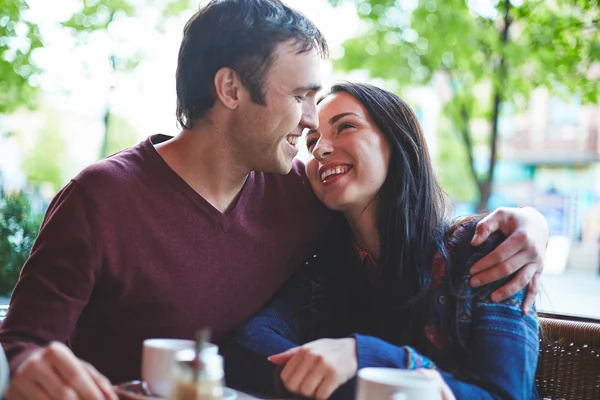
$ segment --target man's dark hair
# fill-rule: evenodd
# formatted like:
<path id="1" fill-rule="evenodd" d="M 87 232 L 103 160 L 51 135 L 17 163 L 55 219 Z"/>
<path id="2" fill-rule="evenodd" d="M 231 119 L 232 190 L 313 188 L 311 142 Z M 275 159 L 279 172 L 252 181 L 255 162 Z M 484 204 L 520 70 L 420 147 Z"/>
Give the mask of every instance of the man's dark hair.
<path id="1" fill-rule="evenodd" d="M 298 54 L 309 52 L 316 48 L 320 55 L 326 57 L 328 50 L 325 38 L 309 19 L 300 13 L 291 9 L 278 0 L 211 0 L 207 5 L 199 10 L 186 24 L 179 52 L 176 76 L 177 104 L 177 120 L 184 129 L 191 129 L 197 119 L 202 118 L 215 102 L 214 76 L 220 68 L 229 67 L 236 71 L 251 95 L 252 100 L 258 104 L 265 105 L 264 85 L 266 76 L 274 60 L 274 53 L 278 44 L 288 42 L 295 46 Z"/>

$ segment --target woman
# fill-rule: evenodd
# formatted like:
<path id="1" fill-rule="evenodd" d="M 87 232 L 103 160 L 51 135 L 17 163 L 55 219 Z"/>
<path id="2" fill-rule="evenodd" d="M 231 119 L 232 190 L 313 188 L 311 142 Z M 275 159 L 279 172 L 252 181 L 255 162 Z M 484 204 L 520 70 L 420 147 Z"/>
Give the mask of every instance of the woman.
<path id="1" fill-rule="evenodd" d="M 434 175 L 423 135 L 416 117 L 408 105 L 393 94 L 369 85 L 345 83 L 335 86 L 319 105 L 319 129 L 308 133 L 306 141 L 313 158 L 306 164 L 307 175 L 316 195 L 330 209 L 340 211 L 347 223 L 331 235 L 325 249 L 284 288 L 264 310 L 250 320 L 240 333 L 235 346 L 227 356 L 231 368 L 253 368 L 246 381 L 237 373 L 231 373 L 230 384 L 273 394 L 280 390 L 318 399 L 328 398 L 334 393 L 344 398 L 351 398 L 352 380 L 359 368 L 375 366 L 432 370 L 424 373 L 443 379 L 444 398 L 537 398 L 534 382 L 538 351 L 538 324 L 535 312 L 523 316 L 521 308 L 526 289 L 498 304 L 491 302 L 491 293 L 507 280 L 472 289 L 469 283 L 471 266 L 503 241 L 501 234 L 494 234 L 478 247 L 470 246 L 478 219 L 474 217 L 451 224 L 447 218 L 444 194 Z M 257 355 L 269 355 L 269 362 L 279 366 L 274 377 L 268 365 L 255 359 Z"/>

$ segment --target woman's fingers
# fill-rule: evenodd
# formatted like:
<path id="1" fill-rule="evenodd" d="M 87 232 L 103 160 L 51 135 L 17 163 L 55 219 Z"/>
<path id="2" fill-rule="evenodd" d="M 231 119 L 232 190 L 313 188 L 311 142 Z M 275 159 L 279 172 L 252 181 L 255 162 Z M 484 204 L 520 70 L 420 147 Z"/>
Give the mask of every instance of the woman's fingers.
<path id="1" fill-rule="evenodd" d="M 268 358 L 269 361 L 277 365 L 281 365 L 286 363 L 298 352 L 301 347 L 297 347 L 290 349 L 282 353 L 276 354 L 269 357 Z"/>
<path id="2" fill-rule="evenodd" d="M 319 386 L 315 394 L 315 398 L 318 400 L 325 400 L 329 398 L 333 393 L 340 385 L 334 373 L 329 373 L 325 375 L 323 380 Z"/>
<path id="3" fill-rule="evenodd" d="M 312 367 L 299 385 L 299 389 L 298 393 L 305 397 L 314 398 L 318 388 L 324 380 L 327 374 L 327 370 L 324 364 L 320 364 L 318 363 Z"/>
<path id="4" fill-rule="evenodd" d="M 290 360 L 282 372 L 281 376 L 287 389 L 294 393 L 299 393 L 301 385 L 306 377 L 314 366 L 316 359 L 315 355 L 312 355 L 308 349 L 304 348 L 302 350 L 298 351 L 294 357 Z"/>

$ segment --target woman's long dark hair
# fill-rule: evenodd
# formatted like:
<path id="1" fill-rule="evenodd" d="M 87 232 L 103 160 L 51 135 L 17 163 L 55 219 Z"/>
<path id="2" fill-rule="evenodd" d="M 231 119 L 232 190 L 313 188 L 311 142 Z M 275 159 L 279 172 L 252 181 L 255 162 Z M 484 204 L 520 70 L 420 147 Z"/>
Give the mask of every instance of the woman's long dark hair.
<path id="1" fill-rule="evenodd" d="M 435 253 L 440 249 L 447 258 L 443 244 L 445 232 L 449 226 L 446 217 L 446 196 L 435 176 L 424 136 L 417 118 L 411 108 L 397 95 L 371 85 L 354 83 L 341 83 L 332 87 L 331 94 L 345 92 L 351 95 L 364 106 L 372 119 L 386 139 L 391 151 L 391 157 L 386 179 L 377 196 L 377 221 L 380 243 L 380 254 L 379 263 L 391 310 L 400 313 L 398 316 L 399 324 L 412 324 L 419 309 L 418 305 L 429 289 L 431 281 L 430 267 Z"/>

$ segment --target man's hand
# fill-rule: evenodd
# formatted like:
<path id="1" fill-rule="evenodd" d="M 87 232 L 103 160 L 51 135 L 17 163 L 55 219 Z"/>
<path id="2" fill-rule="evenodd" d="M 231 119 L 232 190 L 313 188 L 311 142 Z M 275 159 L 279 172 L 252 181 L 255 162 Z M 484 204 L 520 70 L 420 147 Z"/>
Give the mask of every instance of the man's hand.
<path id="1" fill-rule="evenodd" d="M 285 365 L 281 373 L 281 378 L 288 391 L 307 397 L 322 400 L 329 398 L 338 387 L 353 377 L 357 373 L 358 364 L 356 350 L 356 341 L 352 337 L 342 339 L 321 339 L 270 357 L 270 361 L 278 365 Z"/>
<path id="2" fill-rule="evenodd" d="M 16 371 L 5 396 L 7 400 L 35 399 L 44 400 L 77 400 L 81 399 L 88 400 L 118 400 L 109 381 L 89 364 L 77 358 L 63 343 L 53 342 L 48 346 L 31 354 Z"/>
<path id="3" fill-rule="evenodd" d="M 530 311 L 539 290 L 539 280 L 543 267 L 543 260 L 548 239 L 548 227 L 545 219 L 536 209 L 529 207 L 516 209 L 512 208 L 499 208 L 484 218 L 478 223 L 475 234 L 472 240 L 472 245 L 477 246 L 484 242 L 493 231 L 500 230 L 508 238 L 492 252 L 477 262 L 471 269 L 471 286 L 476 287 L 496 281 L 517 272 L 515 276 L 508 284 L 497 290 L 492 295 L 492 301 L 499 302 L 515 294 L 529 284 L 528 291 L 523 303 L 523 311 L 525 315 Z"/>

